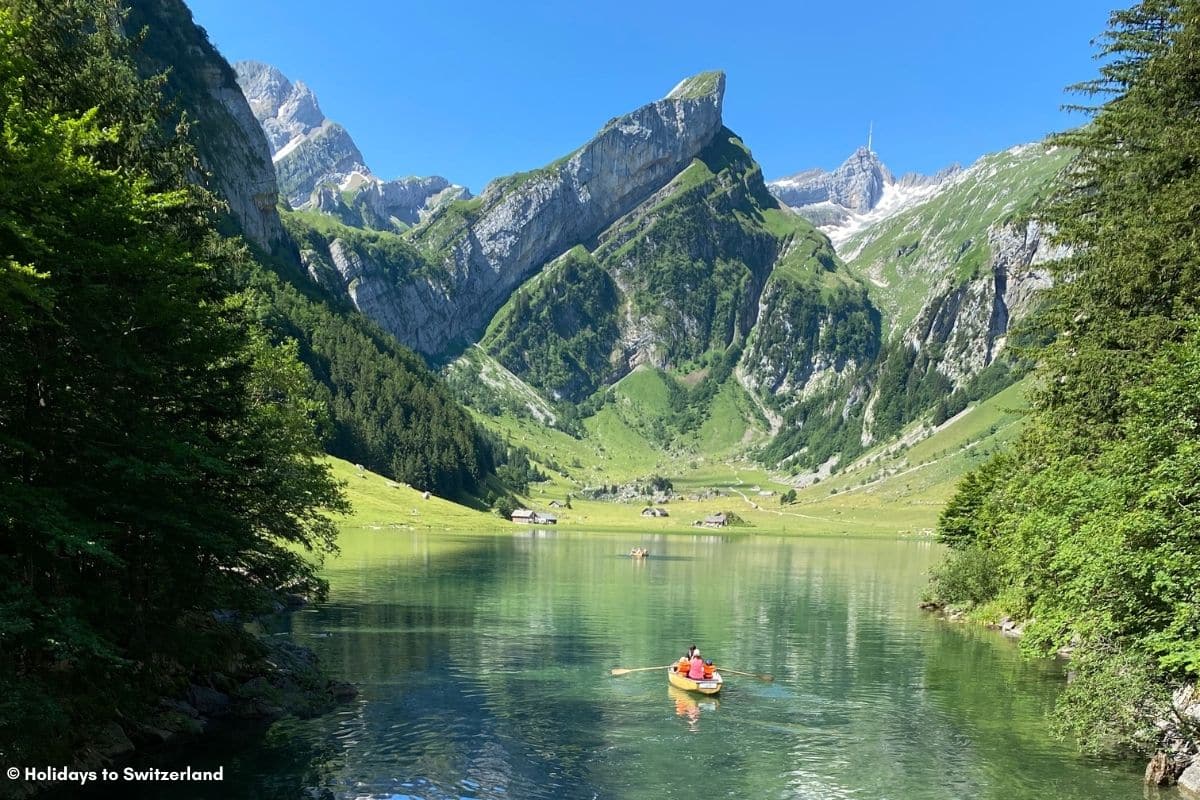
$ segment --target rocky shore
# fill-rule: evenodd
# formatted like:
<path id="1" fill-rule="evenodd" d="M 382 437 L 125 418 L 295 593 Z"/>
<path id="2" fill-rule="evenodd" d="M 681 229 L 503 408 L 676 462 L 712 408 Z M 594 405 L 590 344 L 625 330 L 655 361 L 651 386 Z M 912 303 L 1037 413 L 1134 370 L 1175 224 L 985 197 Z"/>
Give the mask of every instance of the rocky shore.
<path id="1" fill-rule="evenodd" d="M 149 712 L 108 722 L 91 733 L 86 744 L 76 751 L 71 768 L 83 772 L 111 768 L 155 751 L 184 744 L 209 732 L 234 726 L 264 727 L 284 718 L 306 719 L 326 713 L 358 696 L 358 689 L 350 683 L 331 680 L 323 672 L 314 651 L 285 640 L 259 639 L 258 653 L 232 663 L 227 669 L 194 676 L 179 695 L 161 698 Z M 53 783 L 26 782 L 6 785 L 0 796 L 26 798 L 57 786 Z"/>
<path id="2" fill-rule="evenodd" d="M 1190 684 L 1177 688 L 1172 694 L 1170 707 L 1152 722 L 1157 731 L 1158 748 L 1146 766 L 1144 778 L 1146 784 L 1161 787 L 1178 786 L 1184 798 L 1200 800 L 1200 753 L 1196 749 L 1197 733 L 1200 729 L 1200 690 Z M 926 600 L 919 603 L 919 609 L 936 614 L 947 621 L 961 623 L 974 621 L 966 611 L 935 600 Z M 1028 622 L 1021 623 L 1005 615 L 999 622 L 982 623 L 989 629 L 997 630 L 1004 636 L 1015 639 L 1021 637 Z M 1058 650 L 1058 657 L 1069 660 L 1074 647 L 1066 646 Z M 1071 672 L 1066 679 L 1071 681 Z"/>

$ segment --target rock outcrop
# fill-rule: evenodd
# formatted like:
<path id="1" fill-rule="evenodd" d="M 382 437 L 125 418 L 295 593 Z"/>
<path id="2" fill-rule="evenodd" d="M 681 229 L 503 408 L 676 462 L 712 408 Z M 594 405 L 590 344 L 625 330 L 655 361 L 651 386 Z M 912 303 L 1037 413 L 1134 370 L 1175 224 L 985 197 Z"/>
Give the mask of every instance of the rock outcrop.
<path id="1" fill-rule="evenodd" d="M 771 399 L 776 406 L 782 409 L 817 392 L 831 390 L 847 376 L 871 362 L 877 354 L 880 341 L 879 315 L 869 297 L 866 286 L 850 277 L 841 269 L 827 240 L 812 230 L 807 236 L 795 235 L 786 242 L 771 279 L 761 297 L 757 325 L 742 360 L 742 382 L 747 388 Z"/>
<path id="2" fill-rule="evenodd" d="M 723 73 L 705 73 L 683 82 L 664 98 L 610 121 L 594 138 L 564 159 L 539 170 L 493 181 L 477 199 L 443 206 L 413 232 L 411 240 L 447 275 L 443 282 L 415 281 L 401 287 L 404 302 L 392 334 L 425 354 L 442 354 L 453 342 L 477 335 L 517 286 L 538 269 L 577 244 L 586 243 L 677 175 L 711 142 L 722 127 L 721 112 L 725 81 Z"/>
<path id="3" fill-rule="evenodd" d="M 312 279 L 335 294 L 345 293 L 357 309 L 390 331 L 406 323 L 401 315 L 404 309 L 412 304 L 419 305 L 423 300 L 388 277 L 393 274 L 394 266 L 377 260 L 366 248 L 357 248 L 350 242 L 341 238 L 334 238 L 322 250 L 304 249 L 300 252 L 301 263 Z"/>
<path id="4" fill-rule="evenodd" d="M 989 261 L 981 275 L 960 283 L 951 276 L 943 278 L 915 322 L 904 334 L 904 341 L 914 349 L 937 348 L 941 354 L 935 367 L 957 387 L 962 386 L 994 361 L 1004 347 L 1010 327 L 1033 311 L 1040 296 L 1053 283 L 1045 262 L 1064 257 L 1063 250 L 1046 244 L 1044 232 L 1038 223 L 996 225 L 987 232 Z"/>
<path id="5" fill-rule="evenodd" d="M 1200 798 L 1200 760 L 1197 760 L 1187 767 L 1178 778 L 1178 786 L 1185 797 L 1192 798 Z"/>
<path id="6" fill-rule="evenodd" d="M 372 174 L 348 130 L 325 116 L 313 91 L 301 81 L 292 82 L 277 68 L 257 61 L 243 61 L 236 64 L 237 81 L 268 141 L 281 192 L 294 208 L 314 207 L 338 217 L 351 226 L 383 229 L 413 225 L 438 205 L 450 200 L 470 197 L 466 189 L 437 176 L 385 181 Z"/>
<path id="7" fill-rule="evenodd" d="M 167 73 L 166 95 L 173 98 L 187 98 L 180 105 L 188 111 L 195 145 L 207 176 L 196 176 L 229 204 L 228 232 L 240 232 L 265 251 L 278 252 L 291 248 L 277 212 L 278 189 L 270 151 L 264 141 L 256 119 L 238 85 L 236 75 L 193 20 L 189 10 L 182 0 L 132 0 L 125 28 L 130 31 L 146 30 L 146 39 L 137 52 L 139 67 L 145 75 Z"/>
<path id="8" fill-rule="evenodd" d="M 885 186 L 895 181 L 892 174 L 873 151 L 864 146 L 859 148 L 840 166 L 833 173 L 814 168 L 767 184 L 771 191 L 781 202 L 802 211 L 804 207 L 824 203 L 832 203 L 854 212 L 864 213 L 874 208 L 882 197 Z"/>

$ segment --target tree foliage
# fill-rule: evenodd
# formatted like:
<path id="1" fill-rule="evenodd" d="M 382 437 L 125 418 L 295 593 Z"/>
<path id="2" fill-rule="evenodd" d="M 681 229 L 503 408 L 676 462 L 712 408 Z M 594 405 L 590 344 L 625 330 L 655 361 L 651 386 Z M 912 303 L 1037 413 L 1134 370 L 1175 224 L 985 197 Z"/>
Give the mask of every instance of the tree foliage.
<path id="1" fill-rule="evenodd" d="M 449 497 L 480 493 L 482 482 L 507 460 L 506 450 L 482 433 L 447 389 L 416 354 L 401 345 L 358 312 L 304 292 L 264 268 L 251 263 L 242 278 L 248 289 L 255 315 L 276 338 L 293 339 L 299 343 L 299 357 L 312 373 L 311 395 L 327 410 L 329 421 L 325 443 L 328 452 L 410 485 Z"/>
<path id="2" fill-rule="evenodd" d="M 251 321 L 231 281 L 246 257 L 244 248 L 214 234 L 217 202 L 185 179 L 195 164 L 182 131 L 163 130 L 155 81 L 139 82 L 120 29 L 120 8 L 109 0 L 85 0 L 68 4 L 25 0 L 0 3 L 0 699 L 0 751 L 11 764 L 72 746 L 72 736 L 173 688 L 193 672 L 228 659 L 241 649 L 239 630 L 215 624 L 212 610 L 261 611 L 282 588 L 322 590 L 307 552 L 332 550 L 334 528 L 324 509 L 345 509 L 340 490 L 322 463 L 314 427 L 320 409 L 305 396 L 307 378 L 292 344 L 271 345 Z"/>
<path id="3" fill-rule="evenodd" d="M 578 402 L 594 393 L 614 371 L 610 359 L 618 340 L 617 311 L 621 302 L 615 282 L 582 247 L 569 252 L 535 279 L 517 291 L 509 304 L 500 312 L 482 345 L 507 368 L 555 398 Z"/>
<path id="4" fill-rule="evenodd" d="M 1000 597 L 1008 610 L 1031 617 L 1025 646 L 1042 653 L 1074 644 L 1077 678 L 1060 702 L 1062 726 L 1089 747 L 1151 747 L 1150 718 L 1166 714 L 1164 688 L 1200 678 L 1200 522 L 1200 404 L 1194 391 L 1200 380 L 1200 281 L 1200 234 L 1196 224 L 1200 198 L 1200 3 L 1147 1 L 1112 17 L 1099 78 L 1078 88 L 1103 100 L 1089 125 L 1057 138 L 1080 152 L 1068 183 L 1043 214 L 1074 254 L 1060 264 L 1048 314 L 1061 335 L 1044 351 L 1031 421 L 1014 450 L 966 477 L 942 517 L 938 535 L 955 550 L 950 564 L 986 553 L 996 567 L 956 590 L 955 600 L 986 602 Z"/>

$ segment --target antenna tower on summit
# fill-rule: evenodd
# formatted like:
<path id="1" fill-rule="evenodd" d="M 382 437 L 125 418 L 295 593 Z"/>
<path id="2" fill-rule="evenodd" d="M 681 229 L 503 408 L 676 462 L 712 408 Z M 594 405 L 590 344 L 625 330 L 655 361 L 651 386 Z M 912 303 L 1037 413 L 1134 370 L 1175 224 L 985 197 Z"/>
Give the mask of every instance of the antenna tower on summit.
<path id="1" fill-rule="evenodd" d="M 873 130 L 873 120 L 869 126 L 869 131 L 868 135 L 867 148 L 869 152 L 873 152 L 872 148 Z"/>

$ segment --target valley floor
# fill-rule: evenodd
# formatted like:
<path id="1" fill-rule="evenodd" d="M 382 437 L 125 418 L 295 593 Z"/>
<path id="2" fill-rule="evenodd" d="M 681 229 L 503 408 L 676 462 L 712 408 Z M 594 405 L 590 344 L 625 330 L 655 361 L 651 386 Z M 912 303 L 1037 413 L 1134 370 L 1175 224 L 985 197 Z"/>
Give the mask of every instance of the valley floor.
<path id="1" fill-rule="evenodd" d="M 692 524 L 713 513 L 732 512 L 745 521 L 716 531 L 725 534 L 929 535 L 959 476 L 980 463 L 1019 431 L 1026 385 L 1019 383 L 935 428 L 917 423 L 898 442 L 871 450 L 844 469 L 822 479 L 814 475 L 792 478 L 766 473 L 761 466 L 735 454 L 720 458 L 662 452 L 608 408 L 587 421 L 588 435 L 578 439 L 530 420 L 484 418 L 483 422 L 548 459 L 556 468 L 543 464 L 549 480 L 531 485 L 525 503 L 534 510 L 555 515 L 561 528 L 618 531 L 649 535 L 715 532 Z M 423 493 L 334 458 L 334 473 L 345 482 L 355 511 L 340 523 L 346 529 L 500 532 L 519 529 L 518 525 L 488 513 Z M 634 482 L 657 473 L 672 481 L 674 497 L 665 505 L 670 517 L 641 517 L 649 498 L 618 501 L 584 499 L 580 493 L 586 487 Z M 796 501 L 784 505 L 780 497 L 795 488 Z"/>

